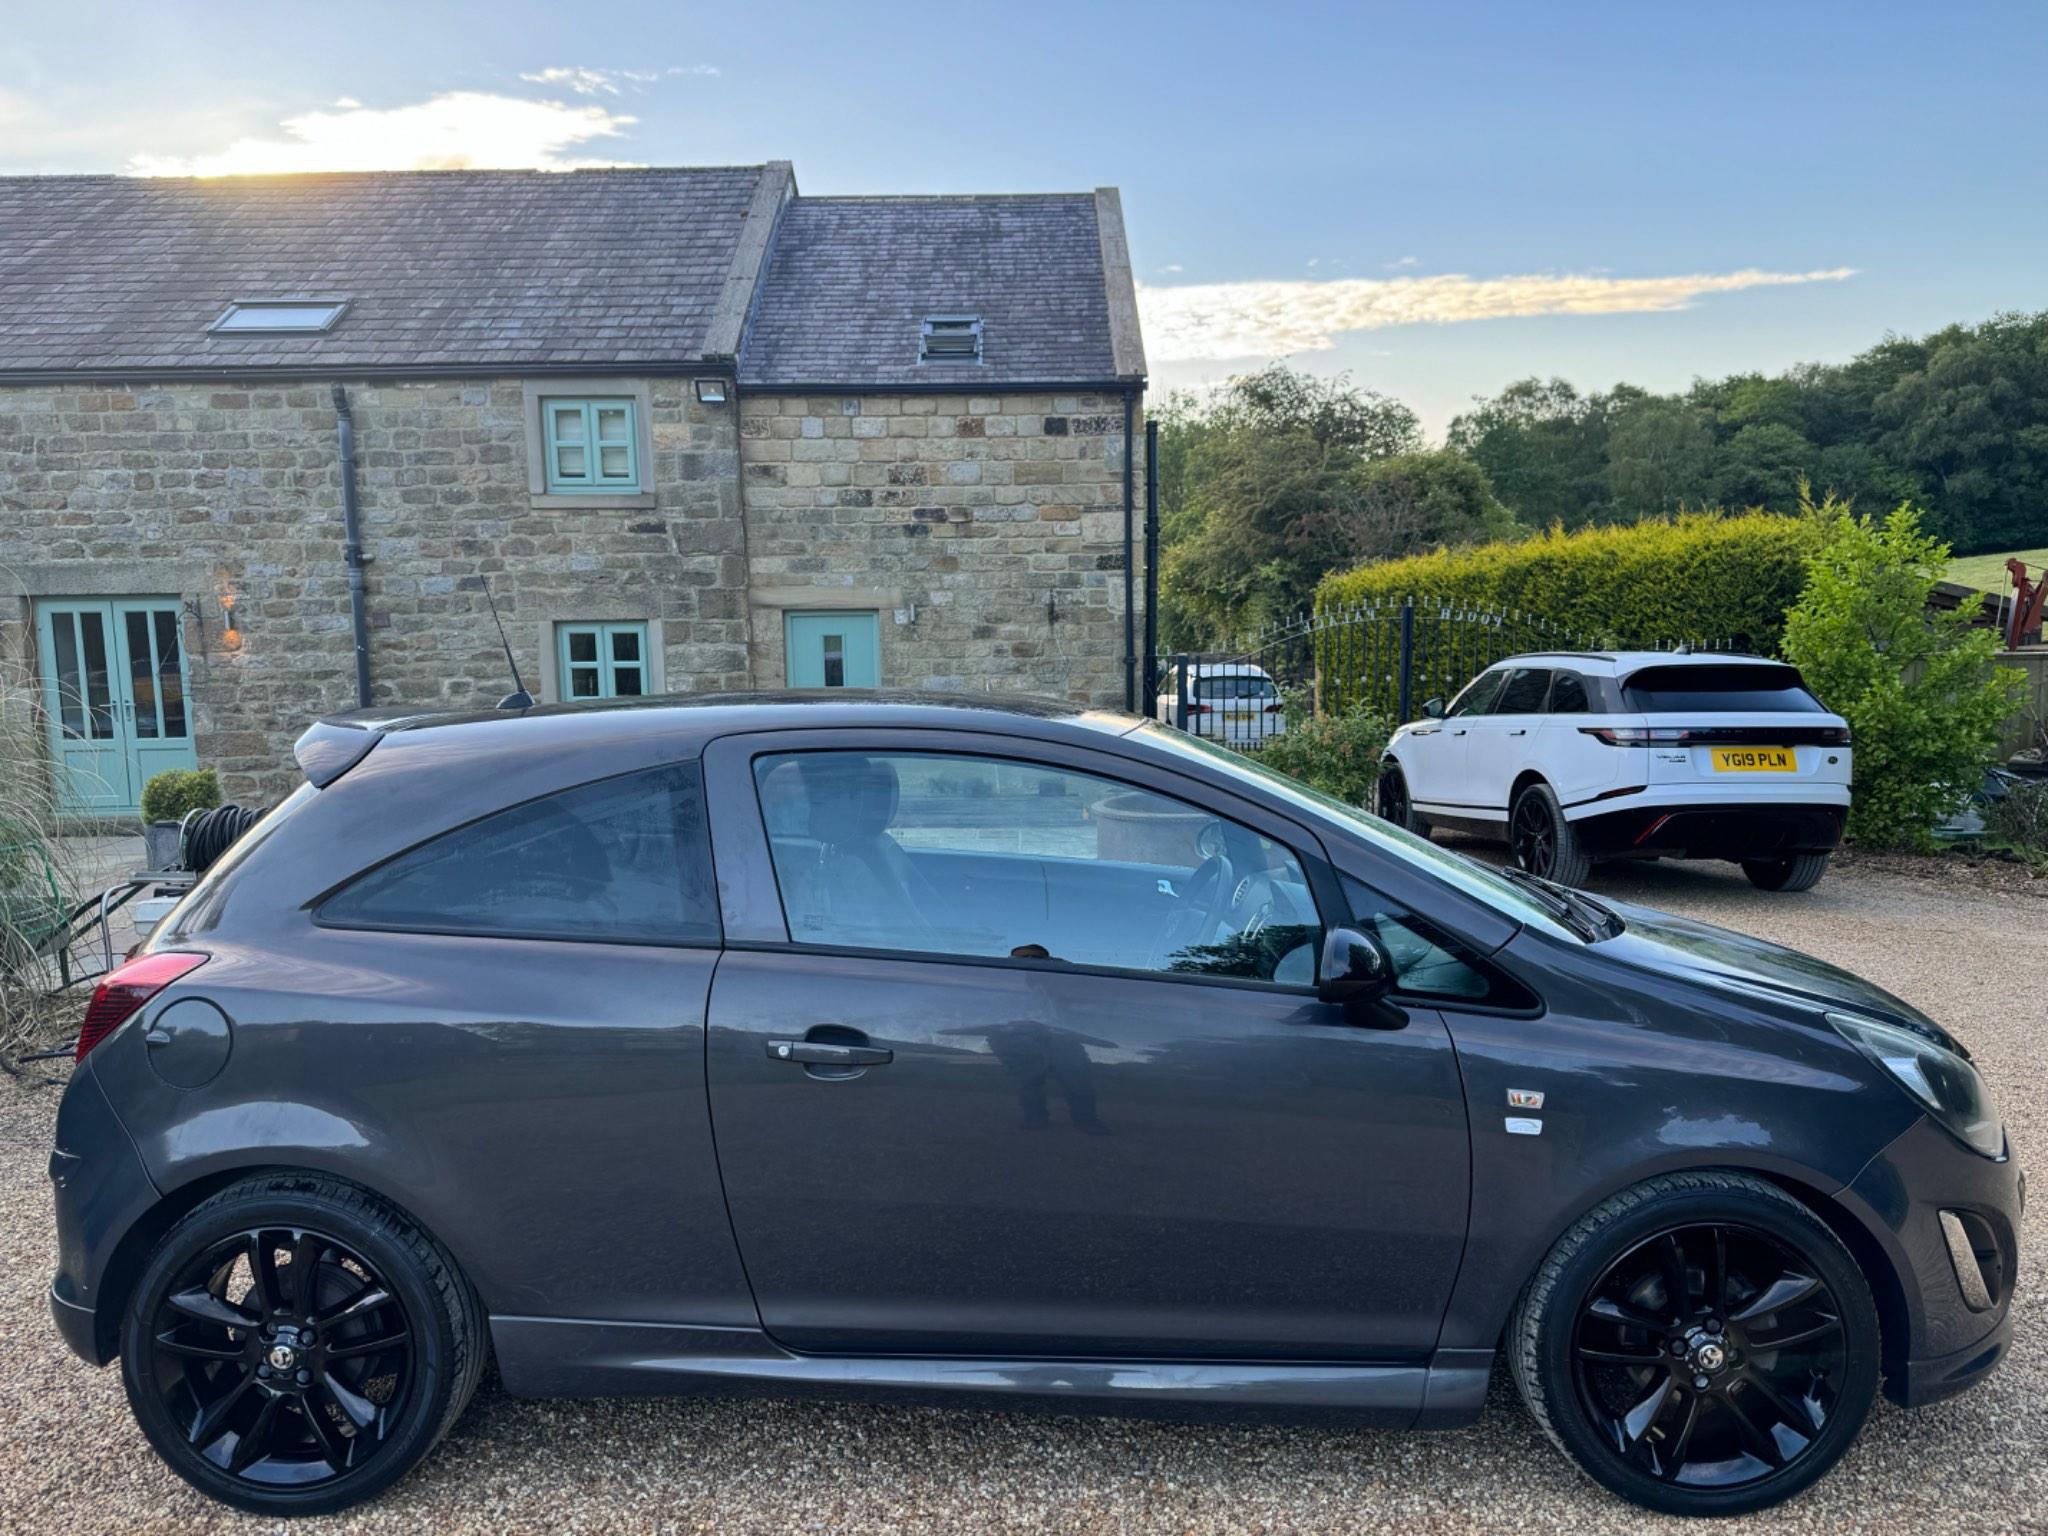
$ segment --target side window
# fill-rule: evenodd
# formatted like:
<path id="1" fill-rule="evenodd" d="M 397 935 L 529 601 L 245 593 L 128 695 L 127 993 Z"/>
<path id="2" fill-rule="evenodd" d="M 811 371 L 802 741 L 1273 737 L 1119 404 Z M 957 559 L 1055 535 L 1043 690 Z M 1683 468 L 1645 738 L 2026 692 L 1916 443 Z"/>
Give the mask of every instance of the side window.
<path id="1" fill-rule="evenodd" d="M 1005 759 L 955 754 L 811 752 L 763 756 L 754 766 L 778 884 L 792 941 L 837 947 L 1031 960 L 1311 985 L 1321 924 L 1301 866 L 1290 850 L 1250 829 L 1178 800 L 1078 771 Z"/>
<path id="2" fill-rule="evenodd" d="M 515 937 L 659 944 L 716 943 L 721 935 L 697 766 L 689 763 L 607 779 L 517 805 L 432 839 L 361 876 L 322 904 L 318 918 L 327 925 Z"/>
<path id="3" fill-rule="evenodd" d="M 1355 924 L 1376 934 L 1393 960 L 1397 995 L 1455 1005 L 1496 1009 L 1522 1010 L 1537 1007 L 1539 1001 L 1520 984 L 1468 951 L 1453 938 L 1417 915 L 1347 875 L 1340 881 Z"/>
<path id="4" fill-rule="evenodd" d="M 1550 684 L 1551 674 L 1547 668 L 1516 668 L 1499 694 L 1490 712 L 1494 714 L 1529 714 L 1541 711 Z"/>
<path id="5" fill-rule="evenodd" d="M 1453 702 L 1447 712 L 1448 719 L 1486 713 L 1508 676 L 1505 670 L 1486 672 L 1466 687 Z"/>
<path id="6" fill-rule="evenodd" d="M 1591 706 L 1584 680 L 1575 673 L 1560 671 L 1555 676 L 1549 699 L 1548 712 L 1554 714 L 1589 713 Z"/>

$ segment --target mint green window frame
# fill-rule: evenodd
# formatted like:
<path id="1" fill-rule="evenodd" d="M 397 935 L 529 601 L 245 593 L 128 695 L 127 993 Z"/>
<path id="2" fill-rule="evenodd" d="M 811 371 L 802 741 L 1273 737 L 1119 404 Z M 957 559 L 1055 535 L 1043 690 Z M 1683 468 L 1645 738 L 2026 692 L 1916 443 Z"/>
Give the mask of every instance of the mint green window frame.
<path id="1" fill-rule="evenodd" d="M 543 399 L 540 404 L 547 489 L 556 493 L 640 491 L 641 486 L 635 401 L 629 398 Z"/>
<path id="2" fill-rule="evenodd" d="M 639 623 L 565 623 L 557 626 L 557 673 L 560 696 L 564 701 L 644 696 L 652 691 L 647 624 Z"/>

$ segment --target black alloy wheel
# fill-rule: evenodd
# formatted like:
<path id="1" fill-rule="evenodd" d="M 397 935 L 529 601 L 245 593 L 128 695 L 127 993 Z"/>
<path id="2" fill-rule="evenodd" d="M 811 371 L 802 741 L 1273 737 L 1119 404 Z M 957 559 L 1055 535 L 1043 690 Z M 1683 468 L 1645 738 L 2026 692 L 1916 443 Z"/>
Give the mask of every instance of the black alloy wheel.
<path id="1" fill-rule="evenodd" d="M 1532 874 L 1548 879 L 1556 861 L 1556 834 L 1547 810 L 1538 797 L 1525 793 L 1515 806 L 1511 824 L 1511 850 L 1518 866 Z"/>
<path id="2" fill-rule="evenodd" d="M 183 1264 L 154 1312 L 144 1373 L 186 1435 L 192 1453 L 251 1485 L 304 1488 L 335 1479 L 365 1465 L 385 1448 L 390 1424 L 403 1409 L 415 1375 L 412 1326 L 397 1298 L 362 1256 L 330 1235 L 298 1227 L 266 1227 L 233 1233 L 208 1245 Z"/>
<path id="3" fill-rule="evenodd" d="M 138 1423 L 170 1468 L 208 1495 L 257 1513 L 284 1516 L 334 1511 L 374 1496 L 419 1463 L 453 1424 L 479 1382 L 488 1353 L 483 1309 L 443 1248 L 384 1202 L 354 1186 L 312 1175 L 275 1174 L 231 1186 L 199 1205 L 164 1236 L 129 1296 L 120 1340 L 124 1383 Z"/>
<path id="4" fill-rule="evenodd" d="M 1817 1444 L 1837 1407 L 1847 1373 L 1847 1342 L 1840 1305 L 1824 1280 L 1788 1245 L 1753 1227 L 1705 1223 L 1666 1231 L 1629 1249 L 1596 1281 L 1580 1310 L 1573 1351 L 1574 1381 L 1581 1405 L 1621 1457 L 1658 1480 L 1687 1488 L 1735 1490 L 1764 1481 L 1790 1467 Z"/>
<path id="5" fill-rule="evenodd" d="M 1421 834 L 1424 830 L 1414 813 L 1403 769 L 1398 764 L 1390 761 L 1383 767 L 1378 785 L 1378 814 L 1384 820 L 1402 829 Z"/>
<path id="6" fill-rule="evenodd" d="M 1543 1431 L 1593 1479 L 1642 1507 L 1685 1515 L 1728 1515 L 1765 1508 L 1793 1496 L 1823 1475 L 1855 1441 L 1879 1386 L 1879 1322 L 1869 1283 L 1839 1236 L 1821 1218 L 1785 1191 L 1749 1173 L 1705 1169 L 1659 1176 L 1609 1197 L 1560 1237 L 1519 1299 L 1508 1333 L 1511 1368 L 1524 1401 Z"/>

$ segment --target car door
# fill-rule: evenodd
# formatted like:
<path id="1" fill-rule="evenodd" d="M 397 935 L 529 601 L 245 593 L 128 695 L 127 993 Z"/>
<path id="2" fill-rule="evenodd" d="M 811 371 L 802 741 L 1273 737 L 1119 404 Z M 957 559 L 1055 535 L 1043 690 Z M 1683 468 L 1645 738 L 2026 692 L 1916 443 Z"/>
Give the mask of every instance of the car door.
<path id="1" fill-rule="evenodd" d="M 1466 799 L 1483 815 L 1505 817 L 1511 789 L 1517 777 L 1533 760 L 1552 672 L 1549 668 L 1518 666 L 1506 671 L 1506 679 L 1486 713 L 1472 717 L 1467 747 Z"/>
<path id="2" fill-rule="evenodd" d="M 730 1214 L 767 1331 L 788 1346 L 812 1351 L 1122 1357 L 1407 1358 L 1431 1348 L 1464 1240 L 1469 1156 L 1462 1094 L 1446 1030 L 1434 1016 L 1382 1030 L 1317 999 L 1311 982 L 1323 908 L 1339 901 L 1316 840 L 1295 823 L 1172 772 L 1074 746 L 942 732 L 808 731 L 725 738 L 705 756 L 729 946 L 710 997 L 707 1078 Z"/>
<path id="3" fill-rule="evenodd" d="M 1420 722 L 1410 730 L 1404 754 L 1408 770 L 1410 799 L 1419 808 L 1443 807 L 1461 815 L 1471 804 L 1467 789 L 1468 749 L 1472 725 L 1481 718 L 1506 679 L 1505 671 L 1493 670 L 1481 674 L 1460 691 L 1441 720 Z"/>

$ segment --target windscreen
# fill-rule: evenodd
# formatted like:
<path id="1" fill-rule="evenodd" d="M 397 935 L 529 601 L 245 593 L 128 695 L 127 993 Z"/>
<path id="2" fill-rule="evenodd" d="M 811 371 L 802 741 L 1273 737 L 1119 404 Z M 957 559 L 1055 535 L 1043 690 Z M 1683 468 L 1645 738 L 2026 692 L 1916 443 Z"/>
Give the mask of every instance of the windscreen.
<path id="1" fill-rule="evenodd" d="M 1722 665 L 1706 664 L 1686 666 L 1651 666 L 1632 673 L 1623 683 L 1624 706 L 1629 712 L 1656 713 L 1745 712 L 1824 713 L 1823 706 L 1805 686 L 1795 667 L 1770 664 Z"/>

